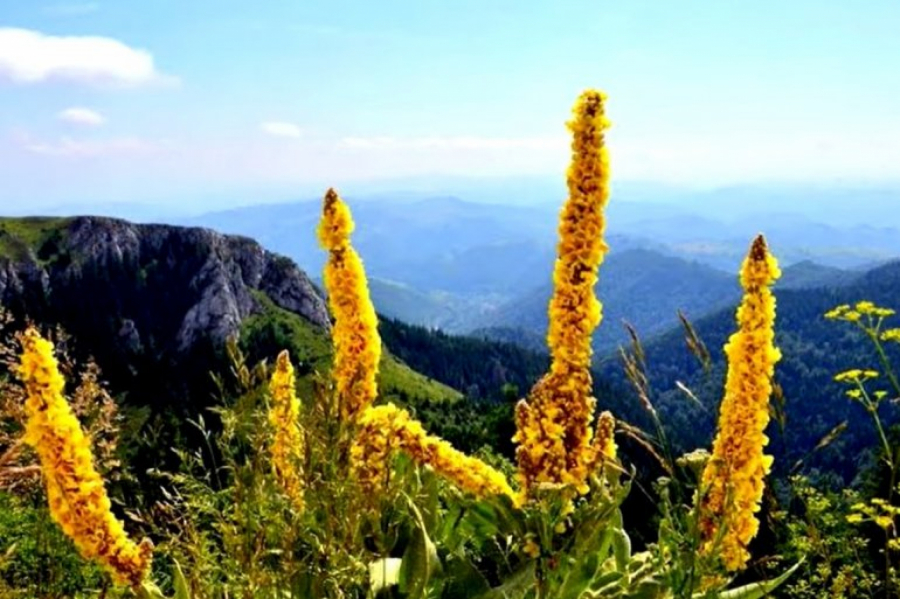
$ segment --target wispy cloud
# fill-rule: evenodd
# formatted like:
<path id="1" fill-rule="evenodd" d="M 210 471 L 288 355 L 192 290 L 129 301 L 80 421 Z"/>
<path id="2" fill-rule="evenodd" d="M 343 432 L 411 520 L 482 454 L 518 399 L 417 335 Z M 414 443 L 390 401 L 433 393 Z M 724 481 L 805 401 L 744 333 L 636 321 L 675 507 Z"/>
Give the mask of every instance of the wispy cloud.
<path id="1" fill-rule="evenodd" d="M 21 140 L 22 147 L 30 153 L 47 156 L 74 158 L 89 158 L 101 156 L 114 156 L 145 155 L 159 151 L 162 146 L 158 143 L 134 137 L 99 139 L 77 139 L 69 137 L 62 137 L 55 141 L 46 141 L 34 140 L 26 137 Z"/>
<path id="2" fill-rule="evenodd" d="M 289 122 L 277 121 L 262 122 L 259 129 L 270 136 L 286 138 L 300 138 L 303 133 L 301 128 L 297 125 Z"/>
<path id="3" fill-rule="evenodd" d="M 389 149 L 453 149 L 466 150 L 485 149 L 492 150 L 515 149 L 548 149 L 565 148 L 566 141 L 564 137 L 528 137 L 512 138 L 471 136 L 451 137 L 415 137 L 399 138 L 387 136 L 379 137 L 346 137 L 341 140 L 341 145 L 347 148 L 380 150 Z"/>
<path id="4" fill-rule="evenodd" d="M 100 4 L 96 2 L 84 2 L 76 3 L 64 3 L 49 5 L 42 8 L 42 13 L 48 16 L 59 17 L 70 17 L 81 16 L 97 12 L 100 8 Z"/>
<path id="5" fill-rule="evenodd" d="M 114 38 L 91 36 L 52 36 L 31 30 L 16 28 L 0 28 L 0 78 L 19 84 L 32 84 L 55 80 L 61 80 L 79 83 L 133 87 L 151 84 L 170 83 L 178 80 L 157 70 L 153 56 L 146 50 L 133 48 Z"/>
<path id="6" fill-rule="evenodd" d="M 70 124 L 94 127 L 102 125 L 106 122 L 106 118 L 100 113 L 90 109 L 81 107 L 72 107 L 61 111 L 57 114 L 57 118 L 62 121 Z"/>

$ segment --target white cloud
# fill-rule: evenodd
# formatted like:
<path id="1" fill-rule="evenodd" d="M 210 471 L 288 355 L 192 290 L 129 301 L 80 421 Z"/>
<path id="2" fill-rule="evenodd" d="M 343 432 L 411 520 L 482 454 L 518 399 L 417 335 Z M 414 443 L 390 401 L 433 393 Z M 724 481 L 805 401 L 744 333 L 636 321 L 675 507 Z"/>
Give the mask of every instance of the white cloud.
<path id="1" fill-rule="evenodd" d="M 398 138 L 386 136 L 379 137 L 346 137 L 341 140 L 341 145 L 346 148 L 363 149 L 435 149 L 480 150 L 530 149 L 538 150 L 553 149 L 565 149 L 566 141 L 565 137 L 531 137 L 509 138 L 468 136 L 456 137 L 443 137 L 437 136 L 427 137 Z"/>
<path id="2" fill-rule="evenodd" d="M 261 124 L 260 127 L 263 132 L 271 136 L 289 138 L 300 138 L 302 135 L 302 131 L 300 127 L 293 123 L 277 121 L 269 121 Z"/>
<path id="3" fill-rule="evenodd" d="M 154 63 L 154 58 L 148 51 L 131 47 L 116 39 L 96 36 L 53 36 L 30 30 L 15 28 L 0 28 L 0 78 L 19 84 L 31 84 L 54 80 L 62 80 L 80 83 L 132 87 L 150 84 L 172 82 L 177 80 L 159 72 Z"/>
<path id="4" fill-rule="evenodd" d="M 93 2 L 84 2 L 80 3 L 65 3 L 46 6 L 41 11 L 46 15 L 51 16 L 62 17 L 81 16 L 97 12 L 100 8 L 99 3 Z"/>
<path id="5" fill-rule="evenodd" d="M 93 110 L 81 107 L 71 107 L 62 111 L 57 114 L 58 119 L 70 124 L 96 127 L 104 124 L 106 120 L 104 116 Z"/>
<path id="6" fill-rule="evenodd" d="M 143 139 L 130 137 L 86 140 L 63 137 L 56 141 L 48 142 L 26 138 L 22 139 L 22 146 L 29 152 L 40 155 L 77 158 L 88 158 L 102 156 L 144 155 L 160 150 L 158 144 Z"/>

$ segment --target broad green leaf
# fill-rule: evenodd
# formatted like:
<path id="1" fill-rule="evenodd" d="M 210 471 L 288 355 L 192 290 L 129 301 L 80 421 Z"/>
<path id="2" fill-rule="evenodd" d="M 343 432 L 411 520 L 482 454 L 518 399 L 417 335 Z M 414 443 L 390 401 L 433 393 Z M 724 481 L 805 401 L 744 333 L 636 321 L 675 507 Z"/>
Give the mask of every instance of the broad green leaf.
<path id="1" fill-rule="evenodd" d="M 481 572 L 467 559 L 453 554 L 445 563 L 445 570 L 448 582 L 441 595 L 442 599 L 465 599 L 483 594 L 491 590 L 490 584 Z"/>
<path id="2" fill-rule="evenodd" d="M 759 599 L 770 594 L 781 585 L 797 571 L 804 561 L 802 558 L 798 563 L 776 578 L 771 580 L 758 582 L 721 592 L 718 597 L 721 599 Z M 699 598 L 703 596 L 695 594 L 694 598 Z"/>
<path id="3" fill-rule="evenodd" d="M 183 571 L 178 562 L 179 561 L 173 560 L 173 584 L 175 595 L 175 599 L 192 599 L 187 581 Z"/>
<path id="4" fill-rule="evenodd" d="M 428 584 L 434 571 L 438 564 L 438 556 L 436 547 L 428 535 L 421 513 L 411 500 L 409 506 L 413 514 L 416 526 L 409 544 L 404 553 L 399 573 L 399 580 L 400 590 L 411 599 L 424 599 L 427 594 Z"/>
<path id="5" fill-rule="evenodd" d="M 612 541 L 614 554 L 618 571 L 626 572 L 631 556 L 631 542 L 626 532 L 622 529 L 617 527 L 612 531 Z"/>
<path id="6" fill-rule="evenodd" d="M 569 567 L 569 570 L 565 577 L 558 596 L 561 599 L 578 599 L 588 588 L 595 577 L 599 568 L 601 561 L 601 555 L 597 552 L 591 552 L 582 555 L 576 562 Z"/>
<path id="7" fill-rule="evenodd" d="M 522 599 L 534 588 L 536 583 L 535 574 L 535 561 L 529 561 L 523 568 L 514 573 L 499 586 L 494 588 L 487 592 L 474 598 L 475 599 Z"/>

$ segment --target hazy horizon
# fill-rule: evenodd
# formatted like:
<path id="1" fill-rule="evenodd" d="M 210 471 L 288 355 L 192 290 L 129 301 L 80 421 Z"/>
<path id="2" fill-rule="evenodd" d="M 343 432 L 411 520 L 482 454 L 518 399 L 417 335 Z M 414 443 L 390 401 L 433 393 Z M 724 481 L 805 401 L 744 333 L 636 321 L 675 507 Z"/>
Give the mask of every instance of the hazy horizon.
<path id="1" fill-rule="evenodd" d="M 0 212 L 8 213 L 26 201 L 33 210 L 88 204 L 151 204 L 167 211 L 192 205 L 201 210 L 316 196 L 330 184 L 348 195 L 403 190 L 391 182 L 448 178 L 553 177 L 561 185 L 569 155 L 565 126 L 573 101 L 585 87 L 607 91 L 613 181 L 707 189 L 737 184 L 900 185 L 900 108 L 900 79 L 890 76 L 900 56 L 900 5 L 884 0 L 859 5 L 849 2 L 688 3 L 672 6 L 646 0 L 625 3 L 573 0 L 545 5 L 465 0 L 455 4 L 386 2 L 294 3 L 261 7 L 233 1 L 126 3 L 67 1 L 40 3 L 13 0 L 0 6 Z"/>

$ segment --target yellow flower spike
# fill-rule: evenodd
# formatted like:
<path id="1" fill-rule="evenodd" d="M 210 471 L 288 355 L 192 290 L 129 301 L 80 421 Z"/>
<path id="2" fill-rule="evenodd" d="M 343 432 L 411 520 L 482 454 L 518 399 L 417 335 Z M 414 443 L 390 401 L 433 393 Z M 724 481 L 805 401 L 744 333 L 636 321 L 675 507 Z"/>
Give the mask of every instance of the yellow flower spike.
<path id="1" fill-rule="evenodd" d="M 25 441 L 34 448 L 39 458 L 46 489 L 51 516 L 75 545 L 83 558 L 94 560 L 103 566 L 117 583 L 138 588 L 149 574 L 151 565 L 152 544 L 147 538 L 136 544 L 127 537 L 122 522 L 112 514 L 110 501 L 104 487 L 104 482 L 94 466 L 90 443 L 63 394 L 65 383 L 53 354 L 53 345 L 31 327 L 22 335 L 23 349 L 18 374 L 27 392 Z"/>
<path id="2" fill-rule="evenodd" d="M 275 474 L 279 484 L 296 509 L 302 510 L 304 505 L 303 494 L 303 471 L 300 462 L 304 447 L 304 438 L 298 422 L 300 411 L 300 404 L 296 394 L 295 372 L 288 353 L 285 349 L 278 355 L 276 366 L 269 384 L 271 403 L 268 418 L 274 432 L 270 448 L 270 453 Z"/>
<path id="3" fill-rule="evenodd" d="M 703 472 L 702 487 L 705 491 L 701 504 L 700 525 L 704 540 L 702 551 L 707 554 L 718 550 L 724 564 L 731 571 L 743 569 L 749 557 L 746 547 L 758 531 L 759 524 L 755 514 L 759 509 L 764 487 L 764 478 L 771 468 L 772 458 L 762 452 L 769 439 L 763 433 L 769 421 L 768 403 L 772 390 L 772 379 L 775 364 L 782 356 L 774 343 L 775 299 L 770 287 L 781 274 L 776 261 L 770 254 L 763 237 L 758 236 L 742 266 L 741 281 L 745 293 L 737 314 L 738 331 L 732 335 L 725 347 L 728 363 L 726 383 L 712 455 Z M 715 545 L 720 526 L 724 528 L 720 545 Z"/>
<path id="4" fill-rule="evenodd" d="M 377 395 L 377 374 L 382 350 L 376 313 L 370 298 L 363 263 L 349 241 L 354 225 L 350 210 L 333 189 L 329 189 L 324 197 L 323 212 L 317 232 L 321 245 L 330 253 L 324 271 L 324 281 L 329 303 L 335 322 L 332 334 L 335 353 L 332 373 L 341 403 L 341 415 L 346 420 L 351 420 L 372 403 Z"/>
<path id="5" fill-rule="evenodd" d="M 526 494 L 536 485 L 544 483 L 572 485 L 580 492 L 587 492 L 586 482 L 592 461 L 590 422 L 596 401 L 592 396 L 592 381 L 590 373 L 592 333 L 601 321 L 602 307 L 594 293 L 598 269 L 608 249 L 603 239 L 605 221 L 603 212 L 609 197 L 609 161 L 604 132 L 610 127 L 604 111 L 605 94 L 589 89 L 579 97 L 573 110 L 574 117 L 567 125 L 573 135 L 571 164 L 567 174 L 569 197 L 560 214 L 558 253 L 554 269 L 554 291 L 549 306 L 549 326 L 547 339 L 552 359 L 550 372 L 543 377 L 516 409 L 517 431 L 513 439 L 517 444 L 518 477 Z"/>
<path id="6" fill-rule="evenodd" d="M 367 409 L 359 418 L 360 429 L 351 450 L 351 469 L 363 488 L 369 492 L 377 493 L 389 479 L 390 455 L 395 450 L 402 451 L 418 464 L 430 466 L 436 473 L 452 482 L 461 489 L 481 498 L 497 495 L 515 496 L 504 475 L 478 459 L 467 455 L 455 449 L 447 442 L 437 437 L 428 435 L 420 423 L 412 418 L 407 411 L 392 404 L 387 404 Z"/>
<path id="7" fill-rule="evenodd" d="M 596 430 L 592 444 L 597 466 L 601 465 L 607 460 L 616 460 L 617 448 L 614 437 L 615 419 L 609 411 L 604 411 L 599 415 L 596 425 Z"/>

